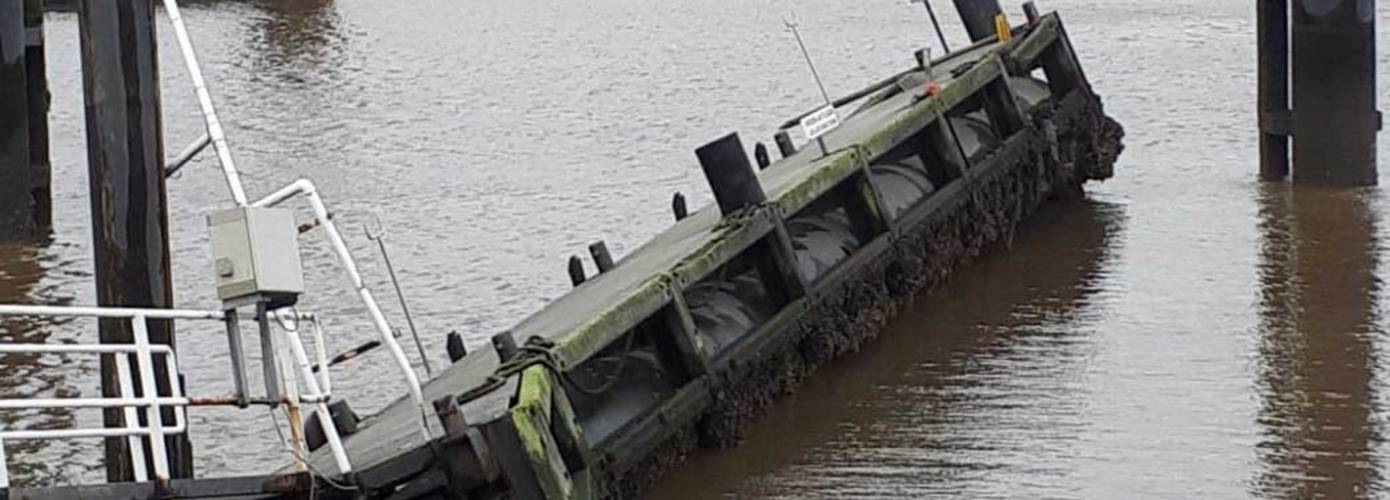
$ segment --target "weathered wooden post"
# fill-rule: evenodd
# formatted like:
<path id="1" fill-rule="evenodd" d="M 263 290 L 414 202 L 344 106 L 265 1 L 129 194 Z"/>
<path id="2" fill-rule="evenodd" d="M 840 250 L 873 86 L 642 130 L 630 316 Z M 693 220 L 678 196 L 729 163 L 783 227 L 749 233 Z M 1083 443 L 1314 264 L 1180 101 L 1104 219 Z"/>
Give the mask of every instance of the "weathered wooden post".
<path id="1" fill-rule="evenodd" d="M 33 220 L 39 233 L 45 232 L 52 224 L 51 179 L 51 165 L 49 147 L 48 113 L 51 106 L 46 74 L 46 58 L 44 44 L 44 0 L 24 0 L 24 13 L 26 36 L 25 64 L 28 113 L 29 161 L 30 166 L 28 188 L 33 210 Z"/>
<path id="2" fill-rule="evenodd" d="M 12 239 L 26 236 L 33 231 L 29 195 L 24 188 L 28 174 L 30 159 L 28 131 L 28 103 L 25 61 L 26 38 L 25 33 L 23 0 L 0 0 L 0 178 L 7 180 L 0 183 L 0 239 Z"/>
<path id="3" fill-rule="evenodd" d="M 952 0 L 961 18 L 965 28 L 972 42 L 988 38 L 996 35 L 996 26 L 995 21 L 998 16 L 1004 14 L 997 0 Z"/>
<path id="4" fill-rule="evenodd" d="M 78 0 L 78 15 L 88 144 L 89 178 L 98 304 L 103 306 L 170 307 L 172 303 L 167 217 L 154 8 L 153 0 Z M 130 481 L 133 477 L 126 439 L 106 439 L 106 462 L 109 481 Z M 188 478 L 192 473 L 191 451 L 185 434 L 168 437 L 171 476 Z M 126 321 L 100 321 L 101 343 L 129 343 L 133 335 Z M 110 397 L 120 393 L 113 358 L 104 355 L 101 365 L 102 394 Z M 152 343 L 174 345 L 174 333 L 169 321 L 149 321 L 149 336 Z M 104 413 L 106 427 L 123 426 L 122 412 L 115 408 Z M 157 389 L 162 396 L 170 393 L 167 382 L 161 378 Z M 165 425 L 173 425 L 172 412 L 165 412 Z M 162 360 L 156 360 L 156 372 L 163 370 Z"/>
<path id="5" fill-rule="evenodd" d="M 1375 4 L 1374 0 L 1297 0 L 1292 14 L 1293 75 L 1293 175 L 1295 182 L 1309 184 L 1361 186 L 1376 184 L 1376 137 L 1381 125 L 1376 107 Z"/>
<path id="6" fill-rule="evenodd" d="M 1260 135 L 1260 176 L 1266 180 L 1285 180 L 1289 173 L 1289 137 L 1290 127 L 1289 94 L 1289 51 L 1288 0 L 1257 0 L 1258 30 L 1258 104 Z"/>

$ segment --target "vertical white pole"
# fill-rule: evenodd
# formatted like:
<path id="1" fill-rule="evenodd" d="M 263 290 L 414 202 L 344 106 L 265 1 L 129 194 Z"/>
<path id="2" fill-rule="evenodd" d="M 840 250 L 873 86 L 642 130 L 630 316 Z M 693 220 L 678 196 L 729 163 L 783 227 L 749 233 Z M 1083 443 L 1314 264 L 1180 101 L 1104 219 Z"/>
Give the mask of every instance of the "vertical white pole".
<path id="1" fill-rule="evenodd" d="M 143 314 L 135 314 L 131 320 L 134 339 L 138 357 L 137 366 L 140 374 L 147 419 L 149 440 L 153 458 L 155 476 L 157 480 L 169 480 L 169 465 L 165 445 L 162 418 L 157 400 L 159 396 L 155 379 L 155 373 L 148 335 L 146 319 Z M 170 382 L 177 385 L 177 379 Z"/>
<path id="2" fill-rule="evenodd" d="M 328 444 L 333 454 L 340 473 L 346 474 L 352 471 L 350 463 L 333 419 L 327 405 L 326 391 L 321 390 L 312 371 L 311 365 L 301 340 L 297 335 L 291 335 L 290 340 L 294 357 L 298 364 L 301 375 L 312 398 L 319 399 L 314 404 L 314 411 L 318 416 Z M 326 372 L 327 364 L 321 365 L 321 373 Z"/>
<path id="3" fill-rule="evenodd" d="M 295 455 L 293 467 L 296 471 L 301 472 L 307 470 L 306 463 L 308 459 L 308 453 L 305 440 L 305 435 L 300 404 L 300 393 L 294 371 L 287 365 L 294 353 L 285 343 L 294 344 L 297 339 L 295 331 L 283 330 L 284 340 L 278 335 L 270 335 L 274 350 L 277 354 L 275 362 L 281 387 L 279 392 L 284 396 L 285 415 L 290 431 L 289 444 Z"/>
<path id="4" fill-rule="evenodd" d="M 0 437 L 0 488 L 8 488 L 10 484 L 9 479 L 7 465 L 7 459 L 5 449 L 4 440 Z"/>
<path id="5" fill-rule="evenodd" d="M 126 438 L 128 442 L 128 451 L 130 456 L 134 474 L 134 479 L 139 482 L 149 481 L 149 478 L 144 450 L 143 438 L 135 433 Z M 113 355 L 116 366 L 119 383 L 120 397 L 124 399 L 134 399 L 135 395 L 129 363 L 129 353 L 118 353 Z M 126 429 L 135 430 L 139 428 L 139 419 L 136 407 L 128 405 L 122 408 Z"/>

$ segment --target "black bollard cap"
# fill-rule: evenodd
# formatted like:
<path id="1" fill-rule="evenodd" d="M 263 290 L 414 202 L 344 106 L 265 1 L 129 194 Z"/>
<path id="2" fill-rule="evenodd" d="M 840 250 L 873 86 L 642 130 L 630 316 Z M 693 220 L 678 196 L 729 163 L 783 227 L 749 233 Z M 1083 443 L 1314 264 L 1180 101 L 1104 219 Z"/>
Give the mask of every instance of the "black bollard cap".
<path id="1" fill-rule="evenodd" d="M 504 363 L 516 357 L 519 353 L 519 349 L 511 330 L 498 334 L 492 337 L 491 341 L 500 361 Z"/>
<path id="2" fill-rule="evenodd" d="M 451 332 L 447 335 L 446 346 L 450 362 L 457 362 L 467 356 L 467 349 L 459 333 L 455 332 Z"/>
<path id="3" fill-rule="evenodd" d="M 685 196 L 682 193 L 678 192 L 673 195 L 672 202 L 672 210 L 676 221 L 680 221 L 688 216 L 688 209 Z"/>

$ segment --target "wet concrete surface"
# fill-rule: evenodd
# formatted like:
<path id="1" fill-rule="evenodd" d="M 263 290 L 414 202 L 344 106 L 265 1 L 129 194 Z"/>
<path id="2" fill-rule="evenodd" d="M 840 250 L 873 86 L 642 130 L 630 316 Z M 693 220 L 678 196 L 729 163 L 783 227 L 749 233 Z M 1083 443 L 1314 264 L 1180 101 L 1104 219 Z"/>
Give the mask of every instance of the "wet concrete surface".
<path id="1" fill-rule="evenodd" d="M 1117 179 L 1090 188 L 1085 202 L 1048 209 L 1018 230 L 1011 251 L 991 250 L 850 357 L 827 365 L 749 430 L 737 448 L 698 457 L 657 486 L 649 498 L 776 497 L 1174 498 L 1185 497 L 1337 498 L 1386 495 L 1384 331 L 1382 191 L 1323 192 L 1261 186 L 1256 181 L 1253 6 L 1241 1 L 1053 0 L 1039 5 L 1061 10 L 1088 75 L 1129 134 Z M 185 11 L 252 193 L 264 193 L 303 174 L 313 176 L 327 194 L 374 290 L 390 290 L 384 269 L 354 229 L 377 212 L 391 229 L 392 256 L 436 366 L 445 363 L 444 332 L 459 329 L 474 349 L 569 287 L 564 259 L 603 237 L 618 257 L 669 224 L 670 192 L 683 190 L 696 208 L 711 200 L 691 150 L 734 129 L 767 137 L 778 122 L 815 106 L 819 98 L 790 36 L 781 29 L 782 3 L 699 1 L 674 4 L 616 0 L 558 5 L 534 1 L 489 3 L 266 0 L 191 4 Z M 55 235 L 48 244 L 0 247 L 0 298 L 6 301 L 93 303 L 75 15 L 54 13 L 47 20 L 54 103 Z M 832 93 L 849 92 L 912 64 L 912 51 L 933 39 L 919 5 L 799 1 L 804 34 Z M 171 182 L 176 304 L 213 305 L 201 213 L 227 203 L 221 182 L 206 157 Z M 219 476 L 265 471 L 267 458 L 286 458 L 264 414 L 193 413 L 196 466 Z M 100 479 L 100 443 L 10 443 L 22 484 L 59 484 Z M 96 394 L 95 363 L 83 358 L 4 359 L 0 394 Z M 326 315 L 334 346 L 354 346 L 374 335 L 317 241 L 309 243 L 308 282 L 322 291 L 305 305 Z M 197 111 L 166 25 L 161 43 L 167 146 L 176 149 L 199 135 Z M 335 376 L 335 388 L 367 414 L 401 393 L 385 355 L 373 353 Z M 229 387 L 217 330 L 192 324 L 178 331 L 191 388 L 212 393 Z M 94 340 L 95 323 L 42 324 L 4 320 L 2 335 L 67 342 Z M 6 424 L 28 427 L 100 422 L 96 414 L 27 412 L 0 416 Z M 950 21 L 952 41 L 962 47 L 964 34 Z"/>

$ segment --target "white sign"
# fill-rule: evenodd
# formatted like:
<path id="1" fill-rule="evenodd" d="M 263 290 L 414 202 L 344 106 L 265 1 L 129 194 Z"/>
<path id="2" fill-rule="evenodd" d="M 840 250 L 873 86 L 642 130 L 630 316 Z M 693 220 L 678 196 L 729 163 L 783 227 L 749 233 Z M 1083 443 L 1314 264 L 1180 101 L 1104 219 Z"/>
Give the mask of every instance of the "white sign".
<path id="1" fill-rule="evenodd" d="M 840 125 L 840 118 L 833 105 L 828 105 L 823 108 L 816 111 L 808 115 L 799 122 L 808 140 L 815 139 L 823 135 L 836 128 Z"/>

